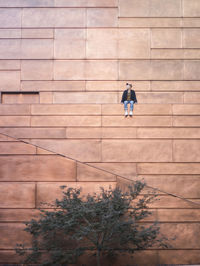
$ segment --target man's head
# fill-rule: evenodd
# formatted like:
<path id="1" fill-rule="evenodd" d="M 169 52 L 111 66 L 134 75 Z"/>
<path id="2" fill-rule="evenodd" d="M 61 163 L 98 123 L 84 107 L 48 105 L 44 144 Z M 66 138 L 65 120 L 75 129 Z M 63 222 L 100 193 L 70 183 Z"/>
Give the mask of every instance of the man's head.
<path id="1" fill-rule="evenodd" d="M 126 83 L 126 88 L 130 90 L 132 88 L 132 84 L 128 83 Z"/>

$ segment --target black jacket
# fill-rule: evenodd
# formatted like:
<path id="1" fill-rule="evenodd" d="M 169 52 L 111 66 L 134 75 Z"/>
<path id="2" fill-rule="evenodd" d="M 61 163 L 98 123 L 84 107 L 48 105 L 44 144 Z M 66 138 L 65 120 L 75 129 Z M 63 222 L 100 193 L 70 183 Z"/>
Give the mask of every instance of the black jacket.
<path id="1" fill-rule="evenodd" d="M 123 102 L 127 100 L 127 95 L 128 89 L 124 90 L 122 97 L 121 102 Z M 137 102 L 137 100 L 136 96 L 135 91 L 131 89 L 131 100 L 134 100 L 132 101 Z"/>

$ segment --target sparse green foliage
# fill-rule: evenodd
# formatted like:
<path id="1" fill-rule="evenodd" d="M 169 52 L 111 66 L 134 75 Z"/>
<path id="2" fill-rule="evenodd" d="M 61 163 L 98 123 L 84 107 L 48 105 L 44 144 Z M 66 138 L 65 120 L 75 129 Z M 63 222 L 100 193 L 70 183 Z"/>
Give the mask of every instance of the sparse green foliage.
<path id="1" fill-rule="evenodd" d="M 159 228 L 157 224 L 144 224 L 139 222 L 151 214 L 148 209 L 148 205 L 155 197 L 155 195 L 139 195 L 144 187 L 144 183 L 137 181 L 133 186 L 129 186 L 128 192 L 122 192 L 119 188 L 111 189 L 111 187 L 107 190 L 101 188 L 101 193 L 85 196 L 81 196 L 81 188 L 68 188 L 64 191 L 62 200 L 55 199 L 54 210 L 50 211 L 40 209 L 41 213 L 39 219 L 34 219 L 25 223 L 27 227 L 24 230 L 30 233 L 33 237 L 31 248 L 25 248 L 24 244 L 17 244 L 16 253 L 27 256 L 22 263 L 37 263 L 43 253 L 47 251 L 49 256 L 39 265 L 46 266 L 58 266 L 76 263 L 78 258 L 82 255 L 88 252 L 96 256 L 96 265 L 101 266 L 101 257 L 108 256 L 116 256 L 120 253 L 133 253 L 137 250 L 145 249 L 157 244 L 166 246 L 164 238 L 158 237 L 159 233 Z M 59 188 L 64 189 L 66 185 Z"/>

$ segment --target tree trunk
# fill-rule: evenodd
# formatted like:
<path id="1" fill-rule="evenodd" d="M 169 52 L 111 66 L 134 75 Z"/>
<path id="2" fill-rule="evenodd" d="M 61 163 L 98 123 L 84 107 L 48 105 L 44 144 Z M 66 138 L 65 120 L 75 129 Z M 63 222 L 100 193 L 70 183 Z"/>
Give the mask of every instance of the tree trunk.
<path id="1" fill-rule="evenodd" d="M 100 251 L 101 250 L 97 249 L 97 266 L 101 266 L 100 259 Z"/>

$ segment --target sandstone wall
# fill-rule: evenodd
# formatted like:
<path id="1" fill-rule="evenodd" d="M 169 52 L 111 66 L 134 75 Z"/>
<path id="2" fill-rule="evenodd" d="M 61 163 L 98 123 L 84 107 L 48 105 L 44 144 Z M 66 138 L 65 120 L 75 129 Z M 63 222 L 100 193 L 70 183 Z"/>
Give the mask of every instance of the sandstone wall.
<path id="1" fill-rule="evenodd" d="M 114 175 L 122 175 L 131 179 L 144 178 L 149 185 L 200 203 L 199 185 L 200 181 L 200 59 L 200 0 L 28 0 L 0 0 L 0 89 L 1 93 L 0 116 L 0 131 L 16 138 L 23 139 L 40 147 L 63 154 L 71 158 L 111 171 Z M 37 202 L 40 198 L 49 199 L 45 191 L 52 191 L 51 195 L 55 195 L 59 182 L 83 182 L 90 192 L 90 182 L 102 182 L 106 185 L 117 180 L 113 176 L 93 174 L 92 170 L 83 169 L 79 177 L 71 172 L 65 175 L 66 162 L 42 149 L 0 136 L 0 153 L 1 167 L 0 172 L 2 195 L 0 210 L 2 214 L 1 227 L 5 230 L 0 252 L 3 263 L 14 262 L 7 254 L 9 249 L 13 247 L 13 239 L 6 236 L 13 229 L 16 233 L 21 225 L 20 211 L 25 218 L 37 208 Z M 163 194 L 158 204 L 152 207 L 155 211 L 155 216 L 162 224 L 163 231 L 171 235 L 177 234 L 181 237 L 174 242 L 173 250 L 158 250 L 148 251 L 152 264 L 161 263 L 195 264 L 200 262 L 199 222 L 200 218 L 199 206 Z M 137 95 L 138 104 L 134 106 L 134 117 L 123 118 L 123 107 L 120 103 L 126 81 L 132 83 Z M 57 175 L 57 160 L 59 160 L 61 172 Z M 13 237 L 19 237 L 14 232 Z"/>

